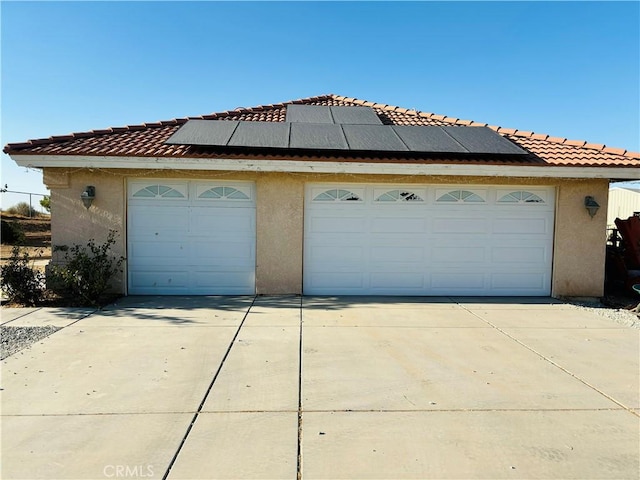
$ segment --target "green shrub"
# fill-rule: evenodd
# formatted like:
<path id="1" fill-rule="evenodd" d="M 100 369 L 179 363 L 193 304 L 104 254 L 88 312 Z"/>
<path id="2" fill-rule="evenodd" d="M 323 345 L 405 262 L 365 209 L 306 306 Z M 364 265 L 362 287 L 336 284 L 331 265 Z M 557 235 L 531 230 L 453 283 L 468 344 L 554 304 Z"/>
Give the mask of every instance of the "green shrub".
<path id="1" fill-rule="evenodd" d="M 0 234 L 2 244 L 15 245 L 23 244 L 25 240 L 25 235 L 22 227 L 19 223 L 2 220 L 1 223 L 1 230 Z"/>
<path id="2" fill-rule="evenodd" d="M 44 196 L 39 202 L 42 207 L 48 212 L 50 212 L 51 211 L 50 196 Z"/>
<path id="3" fill-rule="evenodd" d="M 13 215 L 18 215 L 26 217 L 35 217 L 40 215 L 40 212 L 31 207 L 28 203 L 24 202 L 20 202 L 15 205 L 10 207 L 6 211 L 7 213 Z"/>
<path id="4" fill-rule="evenodd" d="M 8 263 L 0 267 L 0 286 L 7 296 L 10 301 L 26 305 L 33 306 L 37 304 L 42 297 L 45 288 L 44 273 L 34 269 L 27 251 L 22 252 L 19 246 L 14 246 L 12 250 L 12 254 Z"/>
<path id="5" fill-rule="evenodd" d="M 51 283 L 60 293 L 72 296 L 86 304 L 94 306 L 100 306 L 100 301 L 103 296 L 111 287 L 111 280 L 116 273 L 122 272 L 121 266 L 125 257 L 115 257 L 110 250 L 115 242 L 116 232 L 111 230 L 104 244 L 96 244 L 94 239 L 90 239 L 86 246 L 76 245 L 67 248 L 58 246 L 56 250 L 66 251 L 65 256 L 66 264 L 50 267 Z"/>

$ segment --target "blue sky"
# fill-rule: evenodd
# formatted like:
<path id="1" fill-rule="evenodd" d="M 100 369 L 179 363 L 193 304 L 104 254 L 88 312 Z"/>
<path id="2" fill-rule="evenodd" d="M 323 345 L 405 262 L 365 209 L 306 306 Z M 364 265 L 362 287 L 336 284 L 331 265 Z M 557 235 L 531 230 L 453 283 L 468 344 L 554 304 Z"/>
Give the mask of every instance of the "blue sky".
<path id="1" fill-rule="evenodd" d="M 348 96 L 503 126 L 640 151 L 640 3 L 634 2 L 256 2 L 1 2 L 2 86 L 1 144 L 42 137 L 202 114 L 329 93 Z M 39 171 L 26 171 L 2 153 L 2 184 L 8 183 L 10 189 L 46 193 Z M 3 208 L 23 199 L 3 194 Z"/>

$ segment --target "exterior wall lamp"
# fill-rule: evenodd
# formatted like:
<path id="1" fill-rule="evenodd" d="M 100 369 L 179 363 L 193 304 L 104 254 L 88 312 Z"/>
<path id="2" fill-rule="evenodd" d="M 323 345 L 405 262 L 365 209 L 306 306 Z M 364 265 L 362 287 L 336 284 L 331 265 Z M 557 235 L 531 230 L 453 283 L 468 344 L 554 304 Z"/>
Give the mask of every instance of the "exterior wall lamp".
<path id="1" fill-rule="evenodd" d="M 593 218 L 597 212 L 599 210 L 600 206 L 596 201 L 593 196 L 586 196 L 585 199 L 584 204 L 591 218 Z"/>
<path id="2" fill-rule="evenodd" d="M 95 197 L 95 187 L 93 186 L 87 186 L 83 192 L 81 193 L 80 197 L 85 207 L 85 208 L 89 209 L 91 206 Z"/>

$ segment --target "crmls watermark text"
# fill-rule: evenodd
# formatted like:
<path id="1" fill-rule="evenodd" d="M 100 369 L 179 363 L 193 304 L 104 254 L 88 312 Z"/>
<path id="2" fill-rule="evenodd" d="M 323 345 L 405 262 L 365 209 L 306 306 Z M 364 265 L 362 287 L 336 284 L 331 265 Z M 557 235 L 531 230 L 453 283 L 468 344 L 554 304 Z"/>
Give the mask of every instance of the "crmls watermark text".
<path id="1" fill-rule="evenodd" d="M 151 478 L 154 476 L 153 465 L 106 465 L 103 469 L 104 476 L 108 478 Z"/>

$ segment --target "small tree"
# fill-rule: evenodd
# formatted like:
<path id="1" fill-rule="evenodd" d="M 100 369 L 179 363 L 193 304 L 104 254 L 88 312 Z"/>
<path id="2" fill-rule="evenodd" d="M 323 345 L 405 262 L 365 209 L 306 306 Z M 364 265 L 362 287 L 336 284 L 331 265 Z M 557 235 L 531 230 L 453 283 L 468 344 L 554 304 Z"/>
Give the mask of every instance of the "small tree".
<path id="1" fill-rule="evenodd" d="M 39 202 L 42 207 L 48 212 L 50 212 L 50 196 L 44 196 Z"/>
<path id="2" fill-rule="evenodd" d="M 63 292 L 81 300 L 85 303 L 94 306 L 100 306 L 100 301 L 103 296 L 111 287 L 111 280 L 116 273 L 122 272 L 121 266 L 125 257 L 115 257 L 111 252 L 111 248 L 115 243 L 116 234 L 115 230 L 110 230 L 106 242 L 102 244 L 96 244 L 95 239 L 90 239 L 86 246 L 74 245 L 66 250 L 65 258 L 67 264 L 60 266 L 52 266 L 51 271 L 52 284 L 58 286 Z"/>

